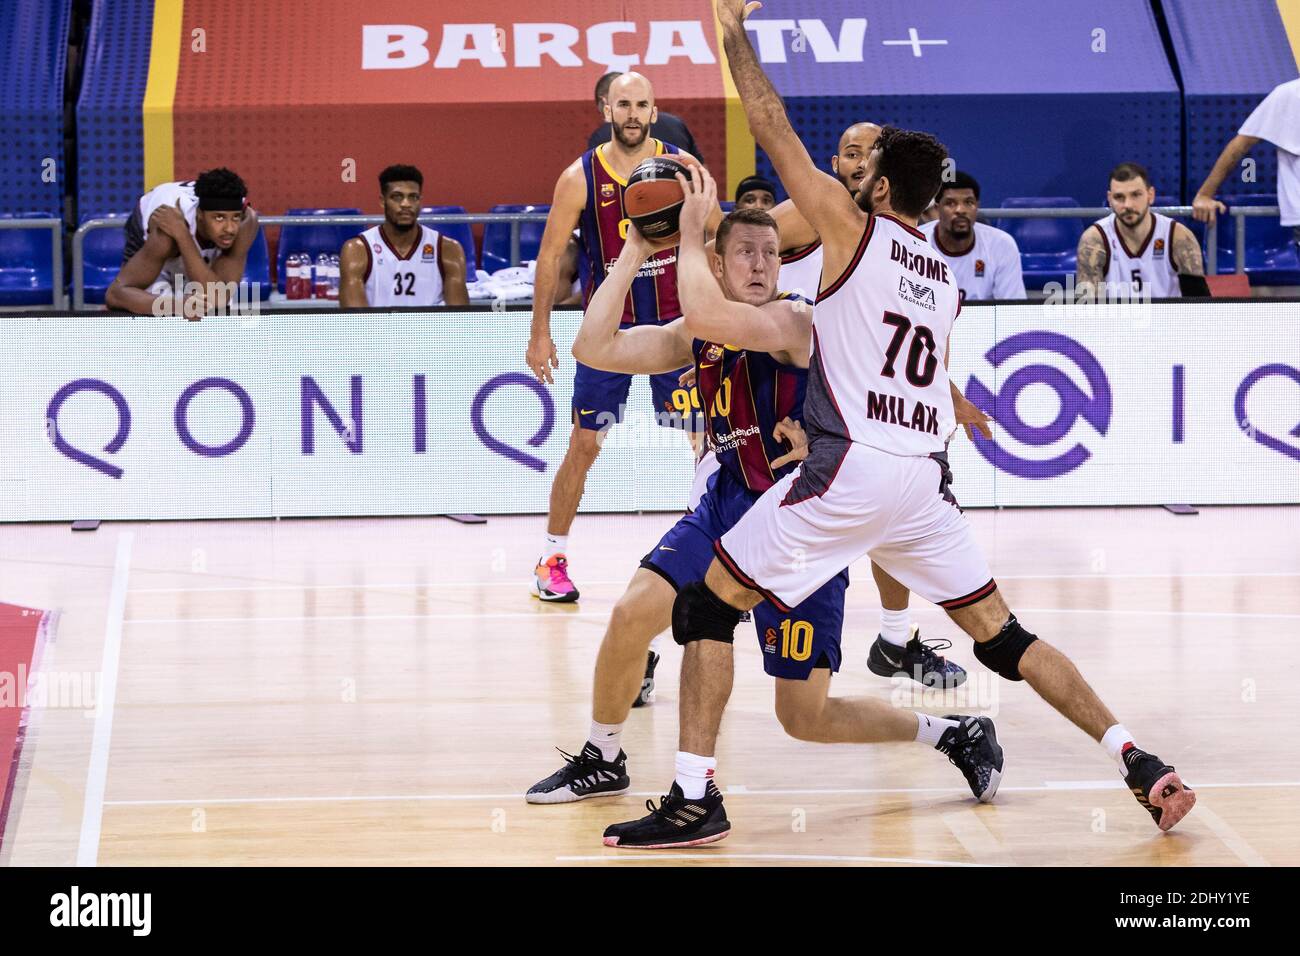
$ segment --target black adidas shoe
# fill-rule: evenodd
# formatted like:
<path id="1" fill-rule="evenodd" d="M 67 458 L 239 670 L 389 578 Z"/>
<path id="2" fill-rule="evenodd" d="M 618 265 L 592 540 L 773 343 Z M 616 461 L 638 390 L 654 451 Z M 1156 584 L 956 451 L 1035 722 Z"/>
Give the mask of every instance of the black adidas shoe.
<path id="1" fill-rule="evenodd" d="M 655 670 L 661 658 L 652 649 L 648 653 L 647 666 L 640 692 L 632 704 L 633 708 L 646 706 L 653 702 L 653 694 L 655 687 Z"/>
<path id="2" fill-rule="evenodd" d="M 562 768 L 529 789 L 524 798 L 531 804 L 551 804 L 572 802 L 598 796 L 612 796 L 626 793 L 630 786 L 630 780 L 626 772 L 626 754 L 621 750 L 613 763 L 605 761 L 599 749 L 588 740 L 577 757 L 560 750 L 567 762 Z"/>
<path id="3" fill-rule="evenodd" d="M 868 660 L 868 669 L 879 676 L 891 678 L 899 675 L 908 677 L 928 687 L 947 689 L 955 688 L 965 682 L 968 674 L 961 666 L 944 658 L 934 651 L 952 647 L 952 642 L 941 638 L 922 641 L 919 637 L 919 628 L 914 625 L 911 639 L 902 649 L 878 636 L 871 648 Z"/>
<path id="4" fill-rule="evenodd" d="M 935 748 L 948 756 L 949 760 L 962 771 L 974 796 L 981 802 L 991 802 L 999 787 L 1003 765 L 1003 750 L 997 742 L 994 724 L 990 718 L 961 715 L 945 715 L 945 719 L 957 721 L 959 726 L 946 730 Z"/>
<path id="5" fill-rule="evenodd" d="M 1142 751 L 1130 743 L 1122 753 L 1126 771 L 1124 776 L 1125 782 L 1139 803 L 1148 811 L 1159 828 L 1164 831 L 1169 830 L 1191 811 L 1196 802 L 1195 792 L 1183 783 L 1173 767 L 1165 764 L 1155 755 Z"/>
<path id="6" fill-rule="evenodd" d="M 652 800 L 647 800 L 646 806 L 650 813 L 638 820 L 612 825 L 604 831 L 603 841 L 606 846 L 625 848 L 660 849 L 697 846 L 716 842 L 726 837 L 731 827 L 723 807 L 721 794 L 711 780 L 707 784 L 705 797 L 698 800 L 687 800 L 676 782 L 657 808 Z"/>

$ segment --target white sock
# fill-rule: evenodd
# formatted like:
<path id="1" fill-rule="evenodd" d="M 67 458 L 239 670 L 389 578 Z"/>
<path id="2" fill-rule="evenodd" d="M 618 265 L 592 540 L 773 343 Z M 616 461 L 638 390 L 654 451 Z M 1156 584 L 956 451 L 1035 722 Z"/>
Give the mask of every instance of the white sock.
<path id="1" fill-rule="evenodd" d="M 695 755 L 687 752 L 677 751 L 675 764 L 676 782 L 687 799 L 698 800 L 705 796 L 708 782 L 713 778 L 716 765 L 716 757 Z"/>
<path id="2" fill-rule="evenodd" d="M 544 563 L 551 557 L 557 554 L 567 554 L 567 535 L 553 535 L 547 532 L 544 537 L 544 544 L 541 555 L 540 561 Z"/>
<path id="3" fill-rule="evenodd" d="M 589 742 L 601 751 L 603 759 L 607 762 L 612 762 L 616 760 L 621 748 L 620 741 L 623 724 L 604 724 L 592 720 L 589 736 Z"/>
<path id="4" fill-rule="evenodd" d="M 905 608 L 897 611 L 882 608 L 881 617 L 880 636 L 887 642 L 899 647 L 904 647 L 911 638 L 911 625 L 909 609 Z"/>
<path id="5" fill-rule="evenodd" d="M 1133 736 L 1122 724 L 1115 724 L 1108 729 L 1100 742 L 1112 759 L 1116 761 L 1122 771 L 1127 771 L 1123 758 L 1123 749 L 1126 744 L 1135 742 Z"/>
<path id="6" fill-rule="evenodd" d="M 933 746 L 937 745 L 944 732 L 950 728 L 959 727 L 959 722 L 918 712 L 914 714 L 918 722 L 916 741 Z"/>

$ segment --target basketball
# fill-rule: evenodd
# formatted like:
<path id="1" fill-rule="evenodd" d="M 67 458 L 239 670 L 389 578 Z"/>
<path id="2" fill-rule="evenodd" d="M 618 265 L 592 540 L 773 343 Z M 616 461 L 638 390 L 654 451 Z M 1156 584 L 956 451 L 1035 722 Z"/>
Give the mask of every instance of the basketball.
<path id="1" fill-rule="evenodd" d="M 624 193 L 624 211 L 639 231 L 648 239 L 656 241 L 674 238 L 679 234 L 679 219 L 685 193 L 675 176 L 679 171 L 689 179 L 691 175 L 689 165 L 670 155 L 650 157 L 641 162 L 632 173 Z"/>

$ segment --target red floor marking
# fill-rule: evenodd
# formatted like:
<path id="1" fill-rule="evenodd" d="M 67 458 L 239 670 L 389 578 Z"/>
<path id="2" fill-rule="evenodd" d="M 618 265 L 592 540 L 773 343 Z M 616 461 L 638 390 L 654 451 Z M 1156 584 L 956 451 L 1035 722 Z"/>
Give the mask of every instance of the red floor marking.
<path id="1" fill-rule="evenodd" d="M 3 785 L 3 793 L 0 797 L 0 845 L 3 841 L 10 806 L 13 796 L 29 712 L 26 699 L 26 683 L 30 679 L 51 615 L 45 611 L 0 603 L 0 781 Z"/>

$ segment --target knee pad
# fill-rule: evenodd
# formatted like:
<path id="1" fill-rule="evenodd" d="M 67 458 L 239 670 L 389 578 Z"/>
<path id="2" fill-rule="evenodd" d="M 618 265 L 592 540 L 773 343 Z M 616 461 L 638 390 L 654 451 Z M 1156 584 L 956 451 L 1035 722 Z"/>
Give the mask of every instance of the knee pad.
<path id="1" fill-rule="evenodd" d="M 996 637 L 989 641 L 975 644 L 974 653 L 977 660 L 984 666 L 1006 679 L 1013 681 L 1024 680 L 1019 672 L 1019 662 L 1030 645 L 1039 638 L 1025 630 L 1013 614 Z"/>
<path id="2" fill-rule="evenodd" d="M 710 591 L 703 581 L 696 581 L 680 589 L 674 602 L 672 614 L 672 628 L 674 641 L 683 647 L 694 641 L 709 640 L 730 644 L 734 641 L 734 629 L 741 617 L 742 612 L 723 601 Z"/>

